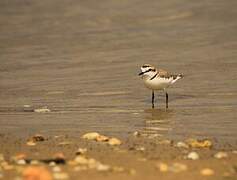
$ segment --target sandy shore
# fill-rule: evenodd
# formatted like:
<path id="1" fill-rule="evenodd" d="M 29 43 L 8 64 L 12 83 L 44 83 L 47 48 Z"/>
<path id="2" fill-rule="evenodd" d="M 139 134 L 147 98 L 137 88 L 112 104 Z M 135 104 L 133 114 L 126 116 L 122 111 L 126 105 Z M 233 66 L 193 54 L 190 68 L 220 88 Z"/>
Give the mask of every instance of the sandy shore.
<path id="1" fill-rule="evenodd" d="M 214 179 L 235 179 L 237 176 L 236 172 L 237 152 L 232 146 L 224 149 L 219 149 L 215 147 L 215 143 L 210 147 L 186 147 L 188 144 L 183 141 L 182 143 L 156 137 L 147 137 L 131 135 L 128 139 L 122 139 L 122 145 L 110 145 L 105 142 L 100 142 L 93 140 L 82 139 L 81 137 L 72 137 L 63 135 L 49 136 L 42 136 L 43 140 L 31 142 L 31 137 L 26 139 L 22 138 L 13 137 L 9 135 L 1 135 L 1 158 L 3 155 L 5 160 L 1 159 L 1 165 L 0 174 L 3 179 L 28 179 L 24 176 L 24 171 L 30 167 L 36 168 L 41 167 L 46 167 L 45 171 L 49 173 L 55 179 L 119 179 L 123 178 L 128 179 L 162 179 L 166 180 L 171 179 Z M 42 177 L 36 173 L 28 172 L 33 177 Z M 199 157 L 187 155 L 191 152 L 196 152 Z"/>

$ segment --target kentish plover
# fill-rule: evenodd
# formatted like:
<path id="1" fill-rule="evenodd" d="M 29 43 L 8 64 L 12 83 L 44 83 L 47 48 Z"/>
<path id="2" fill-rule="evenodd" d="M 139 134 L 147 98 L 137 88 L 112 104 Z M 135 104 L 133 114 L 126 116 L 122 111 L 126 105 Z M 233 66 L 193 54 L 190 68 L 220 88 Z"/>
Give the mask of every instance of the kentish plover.
<path id="1" fill-rule="evenodd" d="M 166 71 L 161 69 L 157 69 L 153 66 L 149 64 L 145 64 L 141 66 L 141 71 L 139 74 L 139 76 L 141 76 L 144 83 L 146 87 L 152 90 L 152 108 L 154 108 L 154 91 L 157 90 L 162 90 L 165 92 L 166 96 L 166 108 L 168 108 L 168 97 L 167 88 L 178 80 L 182 78 L 183 76 L 182 74 L 174 75 L 176 74 L 171 74 Z"/>

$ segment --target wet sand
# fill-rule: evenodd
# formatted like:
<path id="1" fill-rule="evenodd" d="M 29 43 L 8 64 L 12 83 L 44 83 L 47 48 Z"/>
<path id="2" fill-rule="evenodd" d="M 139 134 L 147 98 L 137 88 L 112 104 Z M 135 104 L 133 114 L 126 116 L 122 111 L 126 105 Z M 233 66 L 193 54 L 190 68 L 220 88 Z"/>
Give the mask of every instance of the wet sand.
<path id="1" fill-rule="evenodd" d="M 237 102 L 236 70 L 237 64 L 236 8 L 237 3 L 233 0 L 227 2 L 219 0 L 203 1 L 174 0 L 168 1 L 104 1 L 99 3 L 95 1 L 21 1 L 11 0 L 0 2 L 0 115 L 0 128 L 2 153 L 6 156 L 10 157 L 20 152 L 29 152 L 28 156 L 35 156 L 32 151 L 39 152 L 40 159 L 51 155 L 46 152 L 65 151 L 66 157 L 70 158 L 78 146 L 82 143 L 80 137 L 83 133 L 96 131 L 109 136 L 114 136 L 122 139 L 127 152 L 121 155 L 113 150 L 99 145 L 92 145 L 91 155 L 109 163 L 120 163 L 127 168 L 135 168 L 138 175 L 133 177 L 126 173 L 118 174 L 101 174 L 97 172 L 85 173 L 82 178 L 86 179 L 90 177 L 107 178 L 118 178 L 125 177 L 142 179 L 148 174 L 153 178 L 175 178 L 177 174 L 162 174 L 155 168 L 156 158 L 153 154 L 161 155 L 161 160 L 173 161 L 181 154 L 169 147 L 165 148 L 158 146 L 143 154 L 135 154 L 126 146 L 137 141 L 147 148 L 152 147 L 146 144 L 146 140 L 133 140 L 127 142 L 136 130 L 145 135 L 156 135 L 161 138 L 177 141 L 183 141 L 188 138 L 207 138 L 215 142 L 215 150 L 200 152 L 208 155 L 200 161 L 185 162 L 191 165 L 191 170 L 184 173 L 184 177 L 193 176 L 192 173 L 200 173 L 197 169 L 207 165 L 214 166 L 215 171 L 220 172 L 217 176 L 221 178 L 225 170 L 233 166 L 236 156 L 224 161 L 213 160 L 212 156 L 215 151 L 223 150 L 231 152 L 237 147 L 236 137 L 237 133 L 236 114 Z M 165 110 L 165 101 L 163 92 L 156 93 L 156 109 L 151 110 L 151 92 L 144 87 L 137 74 L 142 63 L 149 63 L 174 73 L 183 73 L 185 77 L 169 89 L 170 99 L 169 110 Z M 35 146 L 34 150 L 25 145 L 26 139 L 38 132 L 52 139 L 42 146 L 46 151 L 42 151 L 40 145 Z M 54 149 L 56 134 L 70 137 L 74 143 L 73 147 L 58 147 Z M 52 111 L 48 113 L 35 113 L 30 110 L 47 106 Z M 140 156 L 151 157 L 147 162 L 135 162 Z M 104 155 L 116 153 L 110 157 Z"/>
<path id="2" fill-rule="evenodd" d="M 51 174 L 56 177 L 56 174 L 66 174 L 68 178 L 53 178 L 56 179 L 119 179 L 123 178 L 128 179 L 178 179 L 192 179 L 196 180 L 201 179 L 236 179 L 237 175 L 236 168 L 237 154 L 236 149 L 230 148 L 224 151 L 229 156 L 219 159 L 214 157 L 216 153 L 220 152 L 220 149 L 215 147 L 215 143 L 211 149 L 207 148 L 191 148 L 177 147 L 177 142 L 175 142 L 155 137 L 151 138 L 130 136 L 130 137 L 122 140 L 123 144 L 119 146 L 110 146 L 104 142 L 100 142 L 92 141 L 65 135 L 57 136 L 43 136 L 47 139 L 42 142 L 38 142 L 32 146 L 26 144 L 26 139 L 9 136 L 5 135 L 0 137 L 1 141 L 1 151 L 4 155 L 5 161 L 1 161 L 1 175 L 6 179 L 21 178 L 24 171 L 27 167 L 46 167 Z M 109 167 L 109 169 L 96 169 L 93 167 L 87 167 L 84 162 L 76 163 L 74 159 L 79 156 L 91 158 Z M 51 160 L 59 153 L 65 157 L 65 162 L 53 164 Z M 191 152 L 197 152 L 200 158 L 196 160 L 187 159 L 187 155 Z M 211 169 L 214 174 L 206 175 L 202 175 L 201 171 L 206 168 Z M 82 155 L 75 155 L 79 148 L 86 148 L 87 152 Z M 160 163 L 167 165 L 169 169 L 160 169 Z M 16 161 L 16 157 L 21 157 L 23 156 L 25 160 L 23 165 L 20 158 Z M 178 167 L 172 167 L 174 164 L 178 164 Z M 36 165 L 32 161 L 39 161 Z M 60 169 L 60 171 L 54 171 L 55 168 Z M 185 165 L 185 169 L 179 168 Z M 8 166 L 5 165 L 6 161 Z"/>

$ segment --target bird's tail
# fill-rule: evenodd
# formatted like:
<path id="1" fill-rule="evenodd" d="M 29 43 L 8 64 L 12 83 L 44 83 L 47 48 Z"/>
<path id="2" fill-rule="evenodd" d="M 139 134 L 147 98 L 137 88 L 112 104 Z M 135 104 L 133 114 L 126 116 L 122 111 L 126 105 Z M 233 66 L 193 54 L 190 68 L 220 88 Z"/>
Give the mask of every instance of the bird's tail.
<path id="1" fill-rule="evenodd" d="M 173 78 L 172 84 L 173 83 L 180 79 L 184 77 L 183 74 L 177 74 L 179 75 L 174 75 Z"/>

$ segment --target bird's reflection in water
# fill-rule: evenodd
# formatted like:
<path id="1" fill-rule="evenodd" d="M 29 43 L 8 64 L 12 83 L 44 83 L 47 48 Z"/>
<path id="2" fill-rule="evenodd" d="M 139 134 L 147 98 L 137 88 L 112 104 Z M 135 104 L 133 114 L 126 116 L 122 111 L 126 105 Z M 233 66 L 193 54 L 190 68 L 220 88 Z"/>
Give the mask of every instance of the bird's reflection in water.
<path id="1" fill-rule="evenodd" d="M 151 135 L 162 136 L 166 134 L 171 130 L 172 130 L 172 124 L 171 120 L 170 120 L 174 113 L 172 110 L 162 109 L 147 109 L 145 110 L 144 111 L 144 126 L 140 131 L 142 134 L 147 135 Z"/>

